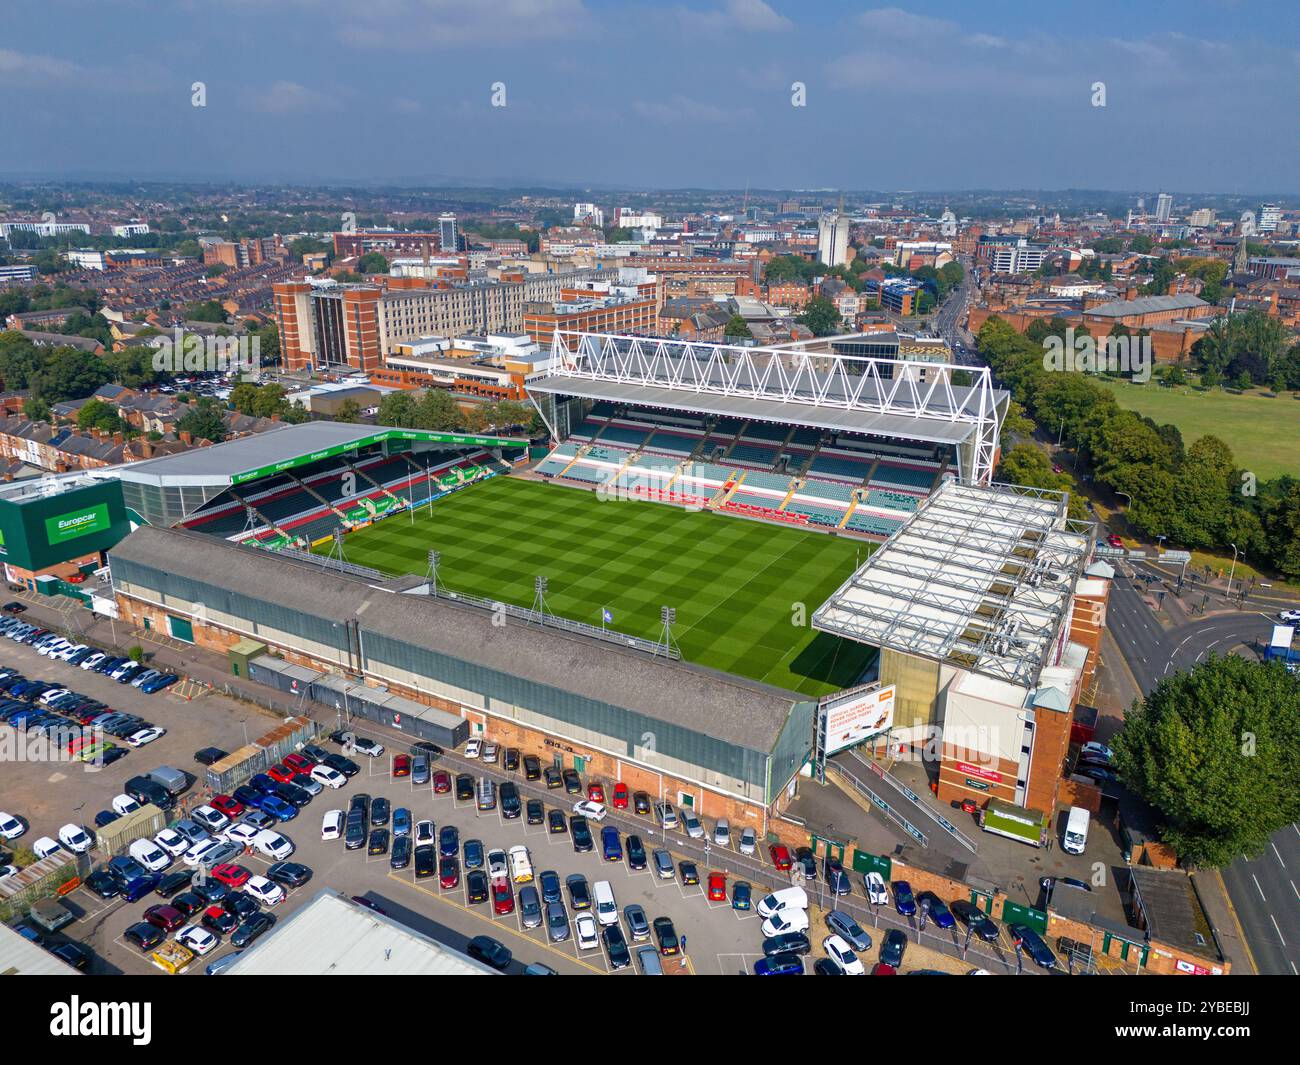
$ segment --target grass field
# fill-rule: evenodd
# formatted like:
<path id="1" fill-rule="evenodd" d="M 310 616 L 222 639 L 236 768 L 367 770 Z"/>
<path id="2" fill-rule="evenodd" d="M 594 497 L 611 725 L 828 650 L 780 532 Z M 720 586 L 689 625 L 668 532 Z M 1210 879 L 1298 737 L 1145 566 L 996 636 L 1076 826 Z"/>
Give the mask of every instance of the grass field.
<path id="1" fill-rule="evenodd" d="M 439 579 L 448 589 L 531 607 L 536 575 L 548 577 L 547 605 L 554 614 L 599 626 L 602 605 L 613 613 L 609 628 L 654 640 L 660 636 L 660 607 L 668 604 L 678 611 L 673 633 L 686 660 L 814 696 L 854 684 L 873 653 L 866 647 L 792 624 L 794 604 L 804 603 L 806 619 L 872 549 L 872 544 L 648 502 L 599 500 L 592 492 L 541 482 L 499 476 L 420 509 L 413 521 L 404 513 L 349 534 L 344 544 L 348 561 L 393 573 L 426 573 L 429 549 L 441 551 Z"/>
<path id="2" fill-rule="evenodd" d="M 1240 467 L 1254 472 L 1260 480 L 1268 480 L 1284 473 L 1300 474 L 1300 402 L 1287 393 L 1271 399 L 1258 394 L 1233 395 L 1218 389 L 1203 393 L 1185 387 L 1163 388 L 1154 383 L 1135 385 L 1099 377 L 1097 379 L 1111 388 L 1121 406 L 1153 419 L 1159 424 L 1169 423 L 1177 426 L 1188 446 L 1200 436 L 1215 435 L 1227 443 Z"/>

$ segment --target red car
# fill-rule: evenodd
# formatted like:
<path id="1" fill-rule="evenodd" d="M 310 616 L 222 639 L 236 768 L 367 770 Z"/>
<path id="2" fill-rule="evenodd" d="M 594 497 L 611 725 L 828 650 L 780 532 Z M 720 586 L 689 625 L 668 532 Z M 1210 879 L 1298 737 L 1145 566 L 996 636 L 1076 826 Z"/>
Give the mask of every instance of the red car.
<path id="1" fill-rule="evenodd" d="M 622 783 L 616 783 L 613 788 L 612 795 L 612 804 L 615 809 L 624 809 L 628 808 L 629 802 L 629 791 L 626 785 Z"/>
<path id="2" fill-rule="evenodd" d="M 451 792 L 452 783 L 450 774 L 446 771 L 440 770 L 433 775 L 433 789 L 436 794 L 445 794 Z"/>
<path id="3" fill-rule="evenodd" d="M 294 752 L 284 756 L 283 763 L 301 774 L 309 775 L 312 769 L 317 763 L 297 752 Z"/>
<path id="4" fill-rule="evenodd" d="M 409 755 L 405 754 L 397 754 L 393 756 L 392 769 L 392 776 L 396 778 L 409 777 L 411 770 L 411 760 Z"/>
<path id="5" fill-rule="evenodd" d="M 1123 542 L 1120 536 L 1112 533 L 1108 535 L 1107 540 L 1108 545 L 1112 547 L 1119 548 L 1123 547 Z"/>
<path id="6" fill-rule="evenodd" d="M 232 819 L 236 818 L 244 812 L 245 808 L 244 804 L 228 795 L 217 795 L 211 799 L 209 805 Z"/>
<path id="7" fill-rule="evenodd" d="M 458 860 L 454 857 L 446 857 L 441 860 L 439 870 L 439 883 L 442 888 L 448 889 L 457 887 L 460 882 L 460 873 Z"/>
<path id="8" fill-rule="evenodd" d="M 237 888 L 246 883 L 252 876 L 252 872 L 247 868 L 235 863 L 223 863 L 214 867 L 210 873 L 213 878 L 230 887 Z"/>
<path id="9" fill-rule="evenodd" d="M 775 844 L 770 847 L 770 855 L 775 868 L 779 871 L 788 871 L 792 869 L 792 861 L 790 853 L 787 847 L 783 845 Z"/>
<path id="10" fill-rule="evenodd" d="M 493 909 L 496 915 L 507 915 L 513 912 L 515 907 L 515 902 L 510 880 L 504 877 L 499 877 L 493 881 L 491 889 Z"/>
<path id="11" fill-rule="evenodd" d="M 886 963 L 881 962 L 877 962 L 872 967 L 870 975 L 897 975 L 896 969 L 892 966 Z"/>
<path id="12" fill-rule="evenodd" d="M 708 875 L 707 896 L 710 901 L 726 901 L 727 897 L 726 886 L 726 875 L 721 872 L 713 871 Z"/>
<path id="13" fill-rule="evenodd" d="M 601 803 L 605 803 L 605 792 L 602 784 L 594 782 L 588 784 L 587 795 L 589 801 Z"/>
<path id="14" fill-rule="evenodd" d="M 143 917 L 145 921 L 169 933 L 183 926 L 186 920 L 185 916 L 178 908 L 165 904 L 158 904 L 150 907 L 144 911 Z"/>
<path id="15" fill-rule="evenodd" d="M 278 763 L 267 769 L 267 774 L 273 779 L 279 782 L 288 783 L 293 783 L 296 774 L 294 770 L 283 764 Z"/>

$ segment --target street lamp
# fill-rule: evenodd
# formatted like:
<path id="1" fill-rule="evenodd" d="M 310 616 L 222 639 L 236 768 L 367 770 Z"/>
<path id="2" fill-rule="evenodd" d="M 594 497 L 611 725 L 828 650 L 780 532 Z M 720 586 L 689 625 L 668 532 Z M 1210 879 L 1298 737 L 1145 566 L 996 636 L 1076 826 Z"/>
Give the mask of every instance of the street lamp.
<path id="1" fill-rule="evenodd" d="M 1229 545 L 1232 546 L 1234 554 L 1228 582 L 1228 596 L 1231 597 L 1233 577 L 1235 573 L 1235 566 L 1237 561 L 1238 551 L 1237 545 L 1233 543 Z"/>

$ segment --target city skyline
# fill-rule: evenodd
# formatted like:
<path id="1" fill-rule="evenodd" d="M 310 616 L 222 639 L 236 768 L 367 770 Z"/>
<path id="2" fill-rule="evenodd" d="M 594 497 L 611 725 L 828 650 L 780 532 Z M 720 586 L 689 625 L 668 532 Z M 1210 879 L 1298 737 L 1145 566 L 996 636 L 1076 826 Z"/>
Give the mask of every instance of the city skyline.
<path id="1" fill-rule="evenodd" d="M 781 1 L 713 0 L 664 8 L 579 0 L 513 0 L 492 15 L 437 0 L 393 0 L 361 9 L 332 0 L 296 0 L 272 10 L 237 0 L 218 26 L 205 6 L 183 1 L 158 10 L 128 2 L 89 8 L 71 0 L 15 5 L 0 56 L 0 136 L 24 149 L 3 164 L 2 177 L 418 185 L 544 185 L 560 188 L 819 188 L 1188 190 L 1263 197 L 1292 191 L 1297 158 L 1293 139 L 1278 138 L 1275 118 L 1300 107 L 1294 12 L 1278 9 L 1248 20 L 1237 5 L 1157 3 L 1123 11 L 1123 21 L 1082 28 L 1070 14 L 1003 2 L 972 12 L 950 2 L 887 6 L 835 3 L 807 12 Z M 1270 106 L 1240 106 L 1246 89 L 1265 90 Z"/>

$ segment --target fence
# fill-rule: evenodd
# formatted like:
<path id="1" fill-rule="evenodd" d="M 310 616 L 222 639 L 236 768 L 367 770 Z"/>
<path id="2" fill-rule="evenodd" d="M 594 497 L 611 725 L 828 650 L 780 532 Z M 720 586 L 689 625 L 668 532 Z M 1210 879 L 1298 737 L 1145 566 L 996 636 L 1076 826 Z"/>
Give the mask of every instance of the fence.
<path id="1" fill-rule="evenodd" d="M 838 763 L 828 761 L 825 767 L 845 780 L 848 784 L 871 800 L 877 808 L 925 847 L 929 846 L 928 837 L 903 817 L 888 803 L 850 771 Z"/>

